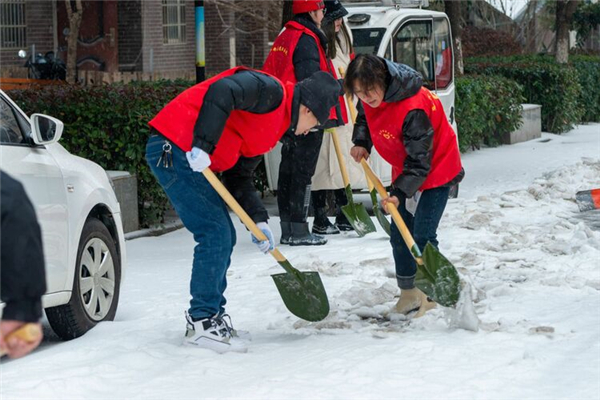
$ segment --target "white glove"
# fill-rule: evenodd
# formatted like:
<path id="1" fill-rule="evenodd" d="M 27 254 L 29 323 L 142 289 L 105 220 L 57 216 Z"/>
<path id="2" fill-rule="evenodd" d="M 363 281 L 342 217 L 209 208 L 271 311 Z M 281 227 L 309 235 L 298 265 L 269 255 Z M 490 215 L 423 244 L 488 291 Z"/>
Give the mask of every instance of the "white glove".
<path id="1" fill-rule="evenodd" d="M 421 191 L 417 191 L 413 197 L 409 198 L 406 199 L 405 203 L 405 207 L 408 212 L 414 216 L 416 212 L 422 193 Z"/>
<path id="2" fill-rule="evenodd" d="M 211 162 L 209 154 L 197 147 L 193 147 L 191 151 L 186 152 L 186 157 L 190 166 L 192 170 L 200 173 L 211 165 Z"/>
<path id="3" fill-rule="evenodd" d="M 258 222 L 257 226 L 264 234 L 268 240 L 264 241 L 260 241 L 252 234 L 252 242 L 257 245 L 260 251 L 266 254 L 270 251 L 274 249 L 274 239 L 273 234 L 270 228 L 266 222 Z"/>

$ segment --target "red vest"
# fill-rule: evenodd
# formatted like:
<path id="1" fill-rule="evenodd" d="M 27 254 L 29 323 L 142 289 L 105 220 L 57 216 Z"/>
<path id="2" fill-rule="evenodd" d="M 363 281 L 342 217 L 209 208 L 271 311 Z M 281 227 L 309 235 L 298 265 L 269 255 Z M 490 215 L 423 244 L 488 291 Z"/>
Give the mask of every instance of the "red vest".
<path id="1" fill-rule="evenodd" d="M 306 34 L 313 38 L 317 44 L 320 57 L 320 70 L 331 73 L 337 78 L 337 74 L 333 72 L 333 67 L 328 59 L 321 45 L 318 36 L 304 25 L 294 21 L 290 21 L 285 26 L 285 30 L 281 32 L 275 41 L 267 58 L 263 67 L 264 71 L 277 77 L 283 82 L 297 83 L 293 62 L 293 55 L 298 42 L 302 34 Z M 348 119 L 345 111 L 345 107 L 341 107 L 342 109 L 344 123 L 347 123 Z M 330 119 L 336 119 L 335 108 L 331 108 Z M 343 96 L 340 96 L 340 104 L 344 104 Z"/>
<path id="2" fill-rule="evenodd" d="M 431 166 L 430 172 L 419 190 L 425 190 L 441 186 L 449 182 L 457 176 L 462 168 L 456 135 L 454 131 L 448 122 L 440 100 L 436 95 L 425 88 L 421 88 L 420 92 L 413 96 L 402 101 L 389 103 L 383 102 L 378 108 L 373 108 L 363 102 L 363 106 L 374 146 L 382 157 L 392 165 L 393 182 L 402 173 L 406 152 L 403 140 L 402 127 L 406 116 L 411 110 L 420 109 L 425 111 L 432 125 L 434 132 Z"/>
<path id="3" fill-rule="evenodd" d="M 291 122 L 291 104 L 293 96 L 293 84 L 284 85 L 284 95 L 280 106 L 272 112 L 260 114 L 237 110 L 232 111 L 227 121 L 221 136 L 212 155 L 210 169 L 217 173 L 234 167 L 240 156 L 253 157 L 269 152 L 288 129 Z M 234 74 L 238 71 L 249 69 L 242 67 L 235 67 L 192 87 L 183 92 L 162 109 L 149 124 L 181 149 L 186 152 L 191 150 L 195 124 L 202 106 L 204 97 L 211 84 L 218 80 Z"/>

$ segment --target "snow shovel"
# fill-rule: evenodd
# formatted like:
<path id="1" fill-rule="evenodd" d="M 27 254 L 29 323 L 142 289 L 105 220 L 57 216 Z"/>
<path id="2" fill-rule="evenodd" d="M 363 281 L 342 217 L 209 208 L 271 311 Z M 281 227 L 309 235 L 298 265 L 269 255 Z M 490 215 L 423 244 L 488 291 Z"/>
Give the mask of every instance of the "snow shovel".
<path id="1" fill-rule="evenodd" d="M 387 203 L 387 210 L 391 215 L 403 238 L 407 246 L 410 250 L 417 264 L 417 272 L 415 280 L 415 285 L 430 298 L 439 304 L 446 307 L 454 307 L 458 302 L 461 289 L 460 279 L 457 270 L 447 258 L 442 255 L 436 247 L 428 242 L 422 255 L 420 251 L 396 207 L 392 203 Z M 367 162 L 363 159 L 361 163 L 366 173 L 374 184 L 380 196 L 384 199 L 389 196 L 381 182 L 371 169 Z"/>
<path id="2" fill-rule="evenodd" d="M 576 202 L 579 208 L 580 212 L 591 211 L 589 210 L 600 209 L 600 188 L 598 189 L 588 190 L 584 191 L 580 191 L 576 193 Z"/>
<path id="3" fill-rule="evenodd" d="M 29 343 L 34 342 L 40 338 L 42 332 L 39 326 L 33 323 L 27 323 L 16 330 L 8 334 L 5 338 L 5 343 L 12 338 L 17 338 Z M 0 357 L 5 356 L 6 352 L 0 350 Z"/>
<path id="4" fill-rule="evenodd" d="M 362 203 L 354 203 L 350 184 L 344 158 L 342 154 L 337 133 L 335 129 L 332 129 L 328 131 L 331 133 L 342 176 L 346 194 L 348 200 L 348 204 L 341 207 L 343 213 L 358 235 L 362 237 L 369 233 L 377 231 L 367 211 Z"/>
<path id="5" fill-rule="evenodd" d="M 375 188 L 368 175 L 366 177 L 373 206 L 373 212 L 376 218 L 381 226 L 389 237 L 391 234 L 391 228 L 390 223 L 386 216 L 382 212 L 379 205 L 377 198 L 377 192 Z"/>
<path id="6" fill-rule="evenodd" d="M 269 252 L 286 272 L 272 275 L 272 277 L 284 303 L 290 312 L 298 317 L 308 321 L 319 321 L 325 318 L 329 312 L 329 304 L 326 292 L 318 272 L 301 272 L 293 267 L 289 261 L 276 248 Z M 264 234 L 253 221 L 210 169 L 206 168 L 203 173 L 208 181 L 228 205 L 258 240 L 263 241 L 268 240 Z"/>

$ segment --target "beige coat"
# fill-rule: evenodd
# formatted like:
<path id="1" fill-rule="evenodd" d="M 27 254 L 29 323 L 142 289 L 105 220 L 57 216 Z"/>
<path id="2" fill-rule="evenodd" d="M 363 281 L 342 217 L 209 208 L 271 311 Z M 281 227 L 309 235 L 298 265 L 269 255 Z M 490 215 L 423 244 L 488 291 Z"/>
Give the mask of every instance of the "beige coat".
<path id="1" fill-rule="evenodd" d="M 312 191 L 336 189 L 344 188 L 342 177 L 331 134 L 325 131 L 315 173 L 312 179 Z M 346 109 L 349 120 L 347 125 L 336 128 L 340 143 L 341 151 L 344 158 L 352 188 L 360 189 L 366 187 L 366 183 L 364 173 L 360 165 L 353 160 L 350 155 L 350 150 L 353 146 L 352 139 L 353 124 L 350 117 L 351 115 L 347 102 L 347 98 L 344 97 L 345 101 L 343 105 Z M 336 57 L 332 61 L 339 78 L 339 68 L 342 67 L 346 71 L 350 61 L 349 47 L 345 41 L 344 35 L 340 31 L 338 34 L 342 43 L 336 43 L 337 48 Z"/>

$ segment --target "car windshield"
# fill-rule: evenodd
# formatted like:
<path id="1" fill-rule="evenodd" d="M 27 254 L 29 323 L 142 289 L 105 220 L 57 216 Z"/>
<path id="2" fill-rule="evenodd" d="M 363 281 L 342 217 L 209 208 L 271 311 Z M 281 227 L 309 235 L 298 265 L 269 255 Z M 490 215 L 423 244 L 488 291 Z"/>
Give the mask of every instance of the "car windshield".
<path id="1" fill-rule="evenodd" d="M 352 29 L 353 39 L 353 44 L 356 54 L 377 54 L 379 47 L 385 32 L 385 28 L 368 28 L 366 29 L 356 28 Z"/>

